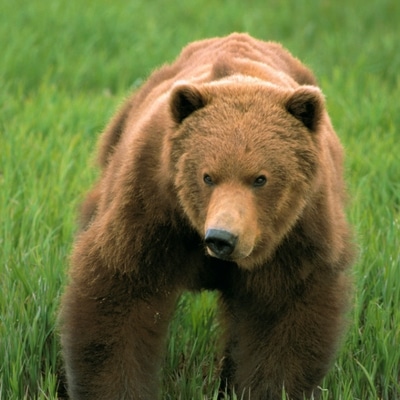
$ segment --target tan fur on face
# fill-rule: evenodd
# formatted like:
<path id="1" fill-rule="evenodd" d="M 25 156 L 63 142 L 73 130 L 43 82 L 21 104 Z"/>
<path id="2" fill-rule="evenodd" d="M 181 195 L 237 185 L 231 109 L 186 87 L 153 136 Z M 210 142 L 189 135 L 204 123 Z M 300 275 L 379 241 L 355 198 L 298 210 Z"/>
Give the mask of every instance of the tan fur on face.
<path id="1" fill-rule="evenodd" d="M 252 78 L 245 83 L 234 80 L 225 80 L 218 85 L 204 85 L 195 89 L 198 96 L 211 101 L 182 124 L 181 128 L 172 139 L 172 157 L 176 170 L 175 182 L 179 199 L 193 225 L 201 235 L 208 229 L 210 216 L 221 213 L 233 220 L 238 220 L 236 208 L 241 207 L 237 193 L 245 200 L 248 208 L 247 215 L 252 215 L 253 221 L 240 229 L 245 239 L 235 251 L 231 259 L 246 269 L 262 265 L 270 256 L 300 216 L 309 198 L 320 186 L 319 135 L 314 135 L 286 118 L 285 102 L 294 91 L 266 84 L 259 84 Z M 258 175 L 266 175 L 268 182 L 264 188 L 254 188 L 253 183 Z M 216 185 L 211 189 L 204 186 L 203 173 L 211 174 Z M 218 211 L 214 205 L 217 198 L 220 206 Z M 191 86 L 183 85 L 184 90 L 190 90 Z M 251 226 L 252 231 L 246 231 Z"/>
<path id="2" fill-rule="evenodd" d="M 208 208 L 204 231 L 205 232 L 209 229 L 218 229 L 227 231 L 237 236 L 238 241 L 234 251 L 229 257 L 231 260 L 238 261 L 243 258 L 249 256 L 257 242 L 260 231 L 258 227 L 258 220 L 252 192 L 243 187 L 228 183 L 216 189 L 212 193 Z M 212 251 L 208 250 L 211 255 Z"/>

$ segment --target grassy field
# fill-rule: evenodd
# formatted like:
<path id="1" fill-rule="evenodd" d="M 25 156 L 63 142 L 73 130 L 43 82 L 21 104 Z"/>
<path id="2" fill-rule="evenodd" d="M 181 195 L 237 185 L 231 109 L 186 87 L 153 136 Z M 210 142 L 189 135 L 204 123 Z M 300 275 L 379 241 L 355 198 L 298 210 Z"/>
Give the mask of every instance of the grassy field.
<path id="1" fill-rule="evenodd" d="M 109 118 L 128 93 L 140 84 L 157 65 L 173 59 L 188 41 L 238 31 L 246 31 L 259 38 L 280 41 L 315 71 L 325 94 L 331 118 L 347 150 L 347 175 L 350 193 L 349 216 L 357 234 L 360 253 L 354 272 L 356 288 L 349 332 L 336 363 L 323 383 L 323 399 L 341 400 L 360 399 L 400 400 L 400 62 L 399 39 L 400 1 L 392 0 L 358 0 L 318 1 L 260 0 L 244 1 L 190 0 L 182 2 L 136 0 L 40 1 L 0 0 L 0 400 L 57 399 L 57 373 L 60 363 L 58 339 L 55 328 L 58 304 L 64 283 L 75 226 L 76 208 L 96 175 L 93 160 L 96 138 Z M 218 333 L 214 294 L 184 296 L 171 328 L 171 337 L 164 373 L 163 399 L 215 399 Z"/>

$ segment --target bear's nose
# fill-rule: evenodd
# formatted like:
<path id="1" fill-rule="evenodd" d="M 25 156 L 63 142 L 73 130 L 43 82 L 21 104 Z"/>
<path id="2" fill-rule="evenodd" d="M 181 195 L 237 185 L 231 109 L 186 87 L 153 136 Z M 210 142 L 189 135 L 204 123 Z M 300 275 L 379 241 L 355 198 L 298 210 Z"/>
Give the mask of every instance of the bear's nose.
<path id="1" fill-rule="evenodd" d="M 208 248 L 218 257 L 223 258 L 230 255 L 234 250 L 237 240 L 237 236 L 225 230 L 213 229 L 207 229 L 205 237 L 205 242 Z"/>

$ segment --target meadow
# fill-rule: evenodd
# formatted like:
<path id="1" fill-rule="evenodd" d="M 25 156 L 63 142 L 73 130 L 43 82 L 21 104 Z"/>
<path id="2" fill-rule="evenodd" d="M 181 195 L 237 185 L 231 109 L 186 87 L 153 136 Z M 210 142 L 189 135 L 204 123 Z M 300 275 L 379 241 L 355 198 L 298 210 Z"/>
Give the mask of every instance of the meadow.
<path id="1" fill-rule="evenodd" d="M 243 31 L 261 39 L 278 41 L 313 69 L 325 95 L 330 116 L 346 150 L 346 174 L 349 190 L 348 217 L 356 232 L 359 255 L 353 270 L 355 289 L 348 333 L 336 362 L 322 384 L 322 398 L 335 400 L 400 399 L 400 61 L 399 36 L 400 2 L 393 0 L 320 0 L 249 0 L 188 0 L 184 2 L 132 0 L 44 1 L 0 0 L 0 400 L 56 399 L 60 359 L 56 320 L 60 297 L 67 279 L 68 260 L 76 226 L 76 209 L 96 175 L 94 153 L 99 133 L 126 96 L 143 82 L 154 68 L 175 58 L 184 44 L 197 39 Z M 180 301 L 173 324 L 163 374 L 163 399 L 216 399 L 218 360 L 218 326 L 214 293 L 186 294 Z"/>

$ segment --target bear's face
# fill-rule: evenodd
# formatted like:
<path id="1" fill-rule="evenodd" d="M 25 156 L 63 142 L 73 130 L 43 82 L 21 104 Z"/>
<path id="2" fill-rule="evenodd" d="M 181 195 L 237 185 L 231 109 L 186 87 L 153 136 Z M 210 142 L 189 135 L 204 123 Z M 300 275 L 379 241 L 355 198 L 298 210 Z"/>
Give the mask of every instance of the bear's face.
<path id="1" fill-rule="evenodd" d="M 314 189 L 318 173 L 318 128 L 323 112 L 323 100 L 318 88 L 305 86 L 295 90 L 286 90 L 263 83 L 240 84 L 228 82 L 209 84 L 198 87 L 183 84 L 176 87 L 171 95 L 170 104 L 172 116 L 176 126 L 171 136 L 171 163 L 174 174 L 174 183 L 181 206 L 188 219 L 205 241 L 208 253 L 212 256 L 235 262 L 243 268 L 252 268 L 265 262 L 297 221 Z"/>

